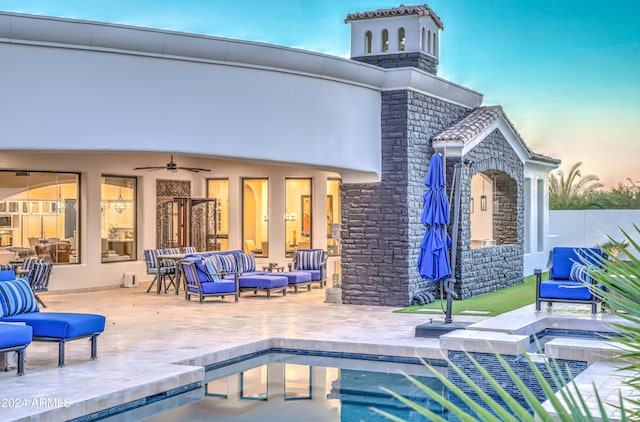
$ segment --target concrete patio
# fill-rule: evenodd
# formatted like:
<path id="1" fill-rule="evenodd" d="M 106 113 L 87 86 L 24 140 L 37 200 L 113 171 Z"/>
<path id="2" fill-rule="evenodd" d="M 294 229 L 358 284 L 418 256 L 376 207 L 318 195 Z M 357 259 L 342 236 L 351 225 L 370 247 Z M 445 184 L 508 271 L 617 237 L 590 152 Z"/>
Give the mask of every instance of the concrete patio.
<path id="1" fill-rule="evenodd" d="M 106 330 L 98 339 L 98 360 L 90 361 L 89 340 L 78 340 L 66 344 L 66 367 L 57 368 L 57 345 L 50 343 L 34 343 L 27 348 L 25 376 L 17 377 L 14 371 L 0 372 L 0 397 L 3 401 L 2 419 L 55 421 L 72 419 L 203 380 L 205 365 L 274 347 L 412 357 L 441 358 L 441 348 L 466 347 L 487 347 L 486 340 L 511 347 L 530 331 L 546 325 L 563 328 L 597 327 L 606 324 L 611 315 L 601 314 L 593 318 L 583 306 L 554 307 L 554 311 L 536 314 L 531 306 L 503 316 L 490 318 L 475 316 L 453 317 L 456 322 L 474 322 L 473 329 L 455 333 L 442 340 L 414 337 L 415 326 L 437 318 L 430 315 L 392 313 L 392 307 L 345 305 L 324 303 L 325 290 L 317 287 L 309 291 L 268 298 L 244 293 L 237 304 L 229 297 L 228 301 L 186 302 L 183 295 L 146 293 L 145 286 L 82 293 L 50 294 L 43 297 L 48 306 L 44 311 L 86 312 L 102 314 L 107 317 Z M 601 365 L 597 376 L 610 387 L 620 383 L 603 377 Z M 612 365 L 606 362 L 607 374 L 612 375 Z M 589 343 L 582 348 L 595 347 Z M 555 349 L 562 351 L 562 343 Z"/>

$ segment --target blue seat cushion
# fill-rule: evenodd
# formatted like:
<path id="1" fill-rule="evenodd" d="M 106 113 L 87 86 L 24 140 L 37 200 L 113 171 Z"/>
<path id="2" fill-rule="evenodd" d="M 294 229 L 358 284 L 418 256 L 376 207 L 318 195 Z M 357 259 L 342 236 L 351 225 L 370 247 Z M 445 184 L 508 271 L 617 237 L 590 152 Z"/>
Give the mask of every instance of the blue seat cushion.
<path id="1" fill-rule="evenodd" d="M 0 324 L 0 349 L 8 348 L 30 344 L 32 341 L 32 333 L 33 331 L 31 327 L 27 325 Z"/>
<path id="2" fill-rule="evenodd" d="M 268 275 L 273 273 L 266 271 L 251 271 L 249 272 L 243 272 L 242 275 L 244 277 L 251 276 Z"/>
<path id="3" fill-rule="evenodd" d="M 14 270 L 1 270 L 0 273 L 0 281 L 16 280 L 16 274 Z"/>
<path id="4" fill-rule="evenodd" d="M 282 272 L 277 274 L 284 276 L 288 278 L 288 284 L 293 285 L 291 284 L 296 284 L 310 282 L 312 279 L 310 272 L 302 271 L 292 271 L 290 272 Z"/>
<path id="5" fill-rule="evenodd" d="M 304 272 L 306 272 L 310 274 L 311 276 L 311 280 L 314 281 L 318 281 L 321 279 L 320 276 L 320 270 L 304 270 Z"/>
<path id="6" fill-rule="evenodd" d="M 203 294 L 228 293 L 235 293 L 235 281 L 220 281 L 218 282 L 201 282 L 202 290 Z M 190 286 L 188 290 L 193 293 L 197 293 L 197 289 Z"/>
<path id="7" fill-rule="evenodd" d="M 249 288 L 270 289 L 288 286 L 288 278 L 284 276 L 266 275 L 260 275 L 258 276 L 244 276 L 239 278 L 239 284 L 240 288 Z"/>
<path id="8" fill-rule="evenodd" d="M 540 297 L 543 299 L 547 298 L 550 299 L 561 299 L 584 300 L 592 300 L 592 294 L 589 288 L 584 283 L 565 280 L 548 280 L 550 281 L 545 281 L 540 284 Z"/>
<path id="9" fill-rule="evenodd" d="M 30 312 L 11 316 L 0 319 L 0 322 L 23 322 L 32 327 L 34 337 L 47 337 L 63 339 L 71 339 L 104 331 L 105 325 L 105 316 L 95 314 L 73 313 L 43 312 Z"/>

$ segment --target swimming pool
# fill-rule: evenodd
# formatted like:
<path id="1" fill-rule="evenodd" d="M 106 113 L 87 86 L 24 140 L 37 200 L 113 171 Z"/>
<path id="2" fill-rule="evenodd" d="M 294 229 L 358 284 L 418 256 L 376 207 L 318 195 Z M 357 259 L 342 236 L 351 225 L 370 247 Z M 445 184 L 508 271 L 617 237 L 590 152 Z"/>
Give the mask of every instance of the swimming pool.
<path id="1" fill-rule="evenodd" d="M 353 402 L 368 411 L 370 406 L 400 406 L 378 387 L 383 386 L 406 396 L 414 397 L 412 390 L 407 390 L 408 382 L 398 375 L 400 371 L 416 376 L 429 385 L 437 381 L 415 358 L 280 348 L 271 347 L 248 355 L 241 355 L 231 360 L 205 365 L 205 379 L 167 391 L 163 391 L 79 418 L 76 421 L 108 420 L 112 421 L 149 420 L 153 421 L 174 420 L 211 420 L 212 415 L 201 416 L 200 407 L 225 415 L 225 403 L 233 402 L 234 420 L 265 420 L 262 414 L 252 419 L 241 409 L 267 408 L 277 401 L 286 402 L 286 409 L 303 406 L 294 402 L 317 404 L 321 399 L 334 401 L 322 406 L 333 408 L 333 412 L 341 415 L 344 407 L 346 414 L 357 413 Z M 509 378 L 494 354 L 480 351 L 470 353 L 514 398 L 521 399 L 522 394 Z M 540 401 L 544 401 L 546 397 L 523 355 L 501 355 Z M 447 357 L 458 367 L 467 368 L 466 373 L 485 390 L 486 379 L 470 365 L 469 358 L 465 353 L 450 349 Z M 545 330 L 530 338 L 577 337 L 600 338 L 607 333 L 559 330 L 554 328 Z M 363 384 L 376 387 L 359 391 L 346 389 L 342 391 L 339 383 L 331 388 L 319 381 L 333 375 L 336 381 L 345 373 L 345 383 L 353 376 L 352 381 L 367 379 Z M 444 360 L 433 359 L 428 362 L 446 375 L 459 388 L 473 396 L 473 393 L 454 371 L 447 367 Z M 563 378 L 569 379 L 581 373 L 588 365 L 585 361 L 559 360 L 561 368 L 565 368 Z M 548 381 L 550 377 L 540 365 L 544 364 L 544 358 L 539 361 L 533 360 Z M 192 409 L 195 413 L 182 415 L 176 408 Z M 362 371 L 378 375 L 350 373 L 346 371 Z M 323 415 L 320 420 L 339 420 Z M 254 369 L 267 364 L 274 364 L 261 369 Z M 434 385 L 433 390 L 441 389 L 441 385 Z M 307 371 L 300 369 L 300 365 L 307 366 Z M 456 404 L 459 399 L 449 396 Z M 155 415 L 166 415 L 158 418 L 151 418 Z M 226 377 L 231 377 L 225 381 L 219 381 Z M 358 400 L 350 400 L 353 395 Z M 382 380 L 390 381 L 386 385 Z"/>
<path id="2" fill-rule="evenodd" d="M 202 387 L 159 402 L 110 417 L 109 421 L 124 420 L 143 420 L 151 422 L 180 421 L 271 421 L 385 421 L 389 420 L 372 411 L 370 407 L 376 407 L 408 420 L 416 419 L 417 414 L 381 390 L 381 386 L 391 389 L 443 415 L 448 411 L 428 397 L 404 377 L 401 372 L 410 374 L 433 389 L 447 395 L 447 391 L 438 379 L 426 368 L 415 359 L 383 360 L 367 360 L 338 357 L 283 353 L 271 353 L 218 365 L 207 372 Z M 442 366 L 438 370 L 446 373 L 446 367 Z"/>

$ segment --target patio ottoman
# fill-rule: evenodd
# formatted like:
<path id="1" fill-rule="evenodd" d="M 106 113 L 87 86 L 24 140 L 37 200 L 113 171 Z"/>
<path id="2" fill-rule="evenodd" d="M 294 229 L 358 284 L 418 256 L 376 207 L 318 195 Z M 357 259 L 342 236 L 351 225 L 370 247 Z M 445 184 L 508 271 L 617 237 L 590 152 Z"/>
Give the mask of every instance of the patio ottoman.
<path id="1" fill-rule="evenodd" d="M 64 346 L 67 341 L 83 338 L 90 338 L 91 342 L 91 359 L 96 359 L 97 355 L 97 336 L 104 331 L 105 325 L 105 316 L 95 314 L 73 313 L 43 312 L 28 312 L 0 318 L 0 322 L 23 322 L 33 329 L 33 341 L 44 341 L 57 342 L 59 350 L 58 362 L 58 366 L 64 366 L 65 354 Z"/>
<path id="2" fill-rule="evenodd" d="M 288 286 L 294 288 L 294 292 L 298 293 L 298 287 L 306 286 L 309 292 L 311 289 L 312 276 L 309 272 L 301 271 L 292 271 L 288 272 L 282 272 L 278 274 L 284 276 L 288 278 Z"/>
<path id="3" fill-rule="evenodd" d="M 0 353 L 6 353 L 14 351 L 17 353 L 17 375 L 24 375 L 24 352 L 26 348 L 32 341 L 32 327 L 25 325 L 4 324 L 0 323 Z"/>
<path id="4" fill-rule="evenodd" d="M 258 290 L 266 291 L 268 299 L 270 297 L 272 291 L 281 291 L 283 296 L 286 295 L 286 290 L 288 286 L 288 277 L 277 275 L 253 275 L 251 276 L 243 276 L 239 277 L 239 286 L 241 291 L 253 290 L 256 295 Z"/>

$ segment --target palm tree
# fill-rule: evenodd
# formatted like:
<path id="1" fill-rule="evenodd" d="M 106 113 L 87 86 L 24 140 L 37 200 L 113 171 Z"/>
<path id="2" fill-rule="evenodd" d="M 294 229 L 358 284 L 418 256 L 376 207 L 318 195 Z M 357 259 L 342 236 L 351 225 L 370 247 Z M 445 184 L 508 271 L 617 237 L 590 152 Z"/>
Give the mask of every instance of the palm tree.
<path id="1" fill-rule="evenodd" d="M 599 177 L 591 174 L 583 176 L 580 170 L 581 162 L 577 162 L 571 168 L 566 176 L 562 170 L 557 170 L 551 173 L 549 177 L 550 209 L 581 209 L 586 208 L 589 204 L 589 197 L 603 187 L 603 184 L 599 182 Z"/>

